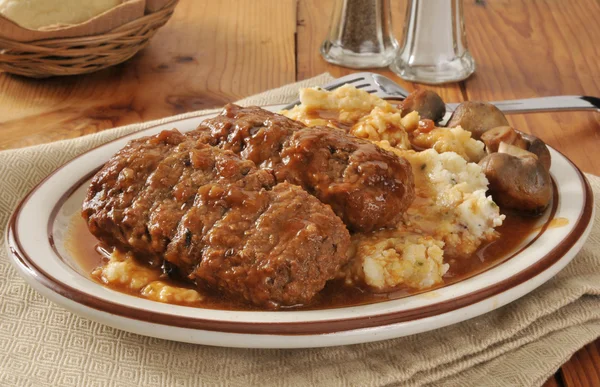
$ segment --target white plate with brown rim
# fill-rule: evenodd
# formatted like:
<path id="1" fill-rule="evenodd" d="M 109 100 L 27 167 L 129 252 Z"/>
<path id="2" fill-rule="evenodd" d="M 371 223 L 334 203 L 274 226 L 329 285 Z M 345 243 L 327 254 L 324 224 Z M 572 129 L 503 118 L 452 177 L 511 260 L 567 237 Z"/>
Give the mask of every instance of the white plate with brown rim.
<path id="1" fill-rule="evenodd" d="M 588 182 L 576 166 L 556 150 L 550 149 L 552 160 L 551 174 L 556 185 L 552 208 L 539 220 L 536 230 L 504 257 L 499 257 L 498 264 L 459 282 L 433 290 L 396 299 L 361 305 L 315 310 L 265 311 L 244 311 L 209 309 L 159 303 L 112 290 L 94 281 L 67 246 L 69 223 L 79 212 L 90 178 L 105 162 L 131 139 L 154 134 L 175 127 L 182 131 L 194 130 L 201 121 L 213 115 L 207 115 L 156 126 L 118 139 L 84 153 L 55 171 L 32 190 L 21 202 L 12 216 L 7 229 L 7 247 L 15 267 L 31 286 L 52 301 L 75 313 L 110 326 L 143 335 L 185 342 L 228 347 L 283 348 L 320 347 L 370 342 L 419 333 L 458 323 L 496 309 L 530 292 L 551 278 L 570 262 L 583 245 L 591 229 L 593 216 L 593 197 Z M 269 106 L 269 110 L 277 111 L 281 106 Z"/>

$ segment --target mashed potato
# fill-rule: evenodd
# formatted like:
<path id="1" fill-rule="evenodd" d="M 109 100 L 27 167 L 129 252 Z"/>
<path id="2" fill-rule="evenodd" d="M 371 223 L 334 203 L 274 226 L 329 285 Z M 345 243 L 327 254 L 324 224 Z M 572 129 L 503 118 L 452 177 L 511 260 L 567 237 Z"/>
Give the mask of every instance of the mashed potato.
<path id="1" fill-rule="evenodd" d="M 204 298 L 195 290 L 170 285 L 160 279 L 161 276 L 159 271 L 145 266 L 135 261 L 130 253 L 122 254 L 116 250 L 111 254 L 109 262 L 102 266 L 97 268 L 92 272 L 92 276 L 106 284 L 126 289 L 130 291 L 134 291 L 147 299 L 167 303 L 194 303 L 202 300 Z"/>
<path id="2" fill-rule="evenodd" d="M 426 150 L 422 152 L 402 152 L 389 148 L 403 156 L 410 162 L 414 172 L 417 197 L 406 213 L 405 227 L 422 231 L 436 239 L 444 241 L 444 254 L 459 257 L 471 255 L 485 241 L 490 241 L 498 237 L 494 229 L 501 225 L 505 217 L 499 213 L 499 209 L 490 196 L 486 196 L 488 182 L 479 165 L 466 162 L 463 158 L 452 152 L 440 153 L 433 149 Z"/>
<path id="3" fill-rule="evenodd" d="M 143 288 L 140 294 L 144 297 L 149 299 L 166 303 L 192 303 L 200 301 L 203 299 L 199 293 L 195 290 L 170 285 L 162 281 L 154 281 L 151 282 Z"/>
<path id="4" fill-rule="evenodd" d="M 405 230 L 385 230 L 370 236 L 357 235 L 353 236 L 353 246 L 356 252 L 355 257 L 351 264 L 344 268 L 345 272 L 346 282 L 351 284 L 363 282 L 380 291 L 388 290 L 403 284 L 411 288 L 420 289 L 427 288 L 442 282 L 442 278 L 449 268 L 448 264 L 443 263 L 443 242 L 435 240 L 429 236 L 425 236 Z"/>
<path id="5" fill-rule="evenodd" d="M 347 130 L 356 136 L 373 141 L 381 147 L 406 158 L 411 164 L 415 176 L 416 198 L 405 214 L 404 219 L 395 229 L 378 231 L 368 235 L 354 234 L 353 239 L 353 260 L 339 273 L 350 283 L 363 283 L 379 291 L 384 291 L 402 285 L 415 289 L 424 289 L 441 283 L 450 266 L 443 262 L 451 257 L 458 259 L 473 254 L 482 243 L 493 240 L 498 236 L 494 228 L 500 226 L 505 218 L 490 196 L 485 196 L 489 182 L 476 162 L 485 156 L 483 143 L 472 138 L 471 133 L 460 128 L 437 128 L 421 124 L 418 112 L 412 112 L 401 118 L 399 110 L 388 102 L 349 85 L 345 85 L 331 92 L 317 88 L 300 90 L 301 104 L 282 114 L 311 126 L 324 125 Z M 412 150 L 414 146 L 426 150 L 419 152 Z"/>
<path id="6" fill-rule="evenodd" d="M 160 279 L 160 273 L 148 267 L 138 264 L 129 253 L 123 254 L 115 250 L 111 255 L 108 263 L 94 270 L 91 274 L 106 284 L 115 285 L 125 287 L 129 290 L 138 291 L 152 282 Z"/>

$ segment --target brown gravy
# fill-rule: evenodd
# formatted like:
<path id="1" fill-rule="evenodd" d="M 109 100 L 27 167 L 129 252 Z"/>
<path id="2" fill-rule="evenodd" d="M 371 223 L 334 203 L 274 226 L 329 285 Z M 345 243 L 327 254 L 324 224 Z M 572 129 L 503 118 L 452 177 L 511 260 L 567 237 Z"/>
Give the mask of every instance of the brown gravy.
<path id="1" fill-rule="evenodd" d="M 547 227 L 549 229 L 563 227 L 569 224 L 569 220 L 566 218 L 560 217 L 552 219 L 548 224 Z M 542 226 L 537 228 L 537 230 L 541 230 Z"/>
<path id="2" fill-rule="evenodd" d="M 331 125 L 349 132 L 353 125 L 352 123 L 341 122 L 339 119 L 339 112 L 330 110 L 322 109 L 313 109 L 306 112 L 307 117 L 310 119 L 321 119 L 327 121 Z"/>
<path id="3" fill-rule="evenodd" d="M 470 257 L 458 259 L 449 258 L 445 260 L 450 264 L 450 268 L 444 277 L 444 283 L 431 289 L 414 291 L 404 288 L 385 293 L 375 293 L 367 289 L 346 285 L 340 280 L 330 281 L 322 291 L 316 295 L 312 303 L 308 305 L 289 307 L 285 309 L 324 309 L 366 304 L 405 297 L 409 295 L 426 292 L 436 288 L 452 284 L 473 276 L 501 263 L 510 257 L 524 240 L 533 233 L 540 231 L 539 218 L 526 217 L 515 213 L 504 211 L 507 216 L 502 226 L 496 228 L 502 237 L 494 241 L 483 245 Z M 107 259 L 106 254 L 102 254 L 102 248 L 97 240 L 88 230 L 85 223 L 81 217 L 76 215 L 73 219 L 69 232 L 67 247 L 76 259 L 81 268 L 87 273 L 91 273 L 93 269 L 103 264 Z M 261 310 L 238 300 L 232 300 L 220 294 L 202 292 L 206 299 L 196 305 L 186 305 L 212 309 L 233 310 Z M 167 281 L 178 287 L 194 288 L 191 284 L 168 279 Z M 125 289 L 121 289 L 111 286 L 115 290 L 134 295 L 139 295 Z M 553 223 L 562 223 L 557 219 L 548 222 L 547 226 L 552 227 Z"/>

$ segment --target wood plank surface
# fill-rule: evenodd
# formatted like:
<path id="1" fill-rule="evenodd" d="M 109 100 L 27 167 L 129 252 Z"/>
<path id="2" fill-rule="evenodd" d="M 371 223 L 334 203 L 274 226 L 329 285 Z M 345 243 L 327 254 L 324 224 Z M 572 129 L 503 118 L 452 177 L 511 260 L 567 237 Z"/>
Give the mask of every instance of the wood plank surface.
<path id="1" fill-rule="evenodd" d="M 600 386 L 600 339 L 595 342 L 589 344 L 574 355 L 562 368 L 562 378 L 566 387 L 593 387 Z"/>
<path id="2" fill-rule="evenodd" d="M 295 52 L 296 0 L 250 0 L 196 1 L 186 0 L 178 5 L 171 21 L 159 31 L 147 48 L 126 63 L 94 74 L 71 77 L 34 80 L 0 73 L 0 149 L 13 148 L 76 137 L 114 127 L 163 117 L 190 111 L 220 106 L 228 102 L 294 81 L 296 77 Z"/>
<path id="3" fill-rule="evenodd" d="M 556 376 L 553 376 L 547 380 L 543 385 L 542 387 L 562 387 L 562 383 L 561 382 Z"/>
<path id="4" fill-rule="evenodd" d="M 468 100 L 490 100 L 524 98 L 557 95 L 600 95 L 600 67 L 597 60 L 600 56 L 600 45 L 596 42 L 600 32 L 600 25 L 596 20 L 600 13 L 600 2 L 592 0 L 569 2 L 553 0 L 539 0 L 521 1 L 498 0 L 481 2 L 465 2 L 465 15 L 469 47 L 477 63 L 477 72 L 464 83 Z M 597 151 L 600 147 L 600 115 L 596 112 L 558 112 L 509 116 L 509 121 L 517 128 L 534 134 L 564 153 L 584 171 L 600 175 L 600 158 Z"/>

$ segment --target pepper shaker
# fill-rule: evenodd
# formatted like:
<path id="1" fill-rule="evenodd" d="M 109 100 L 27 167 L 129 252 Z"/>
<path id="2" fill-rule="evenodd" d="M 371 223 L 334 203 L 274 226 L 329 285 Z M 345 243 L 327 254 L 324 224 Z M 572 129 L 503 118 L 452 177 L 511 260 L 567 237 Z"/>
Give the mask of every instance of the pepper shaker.
<path id="1" fill-rule="evenodd" d="M 347 67 L 354 68 L 385 67 L 389 65 L 396 55 L 399 46 L 392 33 L 390 0 L 336 0 L 328 35 L 321 47 L 320 51 L 324 59 L 331 63 Z"/>

